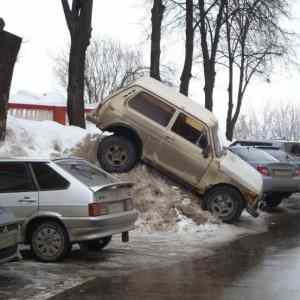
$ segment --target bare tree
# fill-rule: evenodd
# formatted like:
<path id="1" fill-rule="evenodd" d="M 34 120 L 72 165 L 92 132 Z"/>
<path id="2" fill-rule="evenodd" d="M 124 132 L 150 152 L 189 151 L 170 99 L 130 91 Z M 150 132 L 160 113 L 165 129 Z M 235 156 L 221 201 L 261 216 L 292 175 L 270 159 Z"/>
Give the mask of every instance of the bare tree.
<path id="1" fill-rule="evenodd" d="M 198 21 L 200 32 L 200 39 L 201 51 L 203 62 L 203 70 L 205 83 L 204 87 L 205 99 L 205 108 L 213 112 L 213 95 L 216 77 L 216 61 L 220 39 L 221 39 L 221 29 L 224 24 L 224 10 L 227 4 L 227 0 L 198 0 Z"/>
<path id="2" fill-rule="evenodd" d="M 161 32 L 163 16 L 165 8 L 163 4 L 163 0 L 153 0 L 153 5 L 151 13 L 152 13 L 151 21 L 152 25 L 151 44 L 151 48 L 150 71 L 150 76 L 158 80 L 161 80 L 160 75 L 160 66 L 161 44 Z"/>
<path id="3" fill-rule="evenodd" d="M 10 90 L 11 82 L 13 74 L 14 67 L 21 44 L 22 40 L 21 38 L 3 30 L 5 26 L 4 20 L 0 17 L 0 141 L 4 141 L 6 133 L 7 113 L 8 102 Z"/>
<path id="4" fill-rule="evenodd" d="M 150 69 L 144 66 L 142 53 L 134 46 L 128 46 L 108 38 L 102 38 L 96 37 L 91 40 L 91 44 L 87 51 L 84 78 L 86 103 L 91 103 L 98 102 L 117 90 L 123 87 L 131 81 L 136 79 L 146 74 L 147 75 Z M 53 58 L 54 62 L 54 71 L 58 81 L 62 87 L 66 87 L 67 83 L 68 65 L 67 53 L 63 52 Z"/>
<path id="5" fill-rule="evenodd" d="M 260 140 L 271 139 L 277 139 L 300 140 L 300 106 L 289 103 L 281 103 L 280 105 L 273 107 L 269 104 L 266 105 L 261 113 L 257 113 L 252 110 L 246 114 L 242 114 L 239 119 L 236 125 L 236 129 L 233 136 L 237 139 L 256 139 Z"/>
<path id="6" fill-rule="evenodd" d="M 186 8 L 185 6 L 186 14 L 185 18 L 186 20 L 186 31 L 185 38 L 186 36 L 185 47 L 185 56 L 184 65 L 180 79 L 180 92 L 185 95 L 188 96 L 190 80 L 192 76 L 193 57 L 194 53 L 194 35 L 195 31 L 194 18 L 194 5 L 193 0 L 186 0 Z"/>
<path id="7" fill-rule="evenodd" d="M 73 125 L 85 128 L 84 105 L 84 75 L 86 51 L 89 45 L 92 28 L 91 27 L 93 0 L 72 0 L 72 6 L 70 7 L 68 0 L 61 0 L 66 21 L 70 33 L 71 41 L 68 74 L 69 74 L 68 83 L 68 116 L 70 125 Z"/>
<path id="8" fill-rule="evenodd" d="M 272 66 L 272 62 L 275 57 L 282 57 L 288 53 L 289 45 L 288 38 L 289 34 L 282 29 L 279 24 L 279 17 L 288 16 L 287 7 L 288 5 L 286 0 L 235 0 L 226 4 L 224 12 L 226 25 L 223 33 L 224 37 L 224 43 L 220 51 L 221 55 L 226 58 L 225 64 L 228 68 L 228 104 L 226 128 L 226 133 L 227 139 L 232 140 L 235 126 L 239 116 L 244 96 L 248 86 L 253 76 L 258 75 L 264 76 L 268 79 Z M 234 89 L 235 78 L 236 80 L 236 93 Z M 236 99 L 234 102 L 234 95 L 236 95 Z M 234 110 L 234 103 L 236 104 Z"/>

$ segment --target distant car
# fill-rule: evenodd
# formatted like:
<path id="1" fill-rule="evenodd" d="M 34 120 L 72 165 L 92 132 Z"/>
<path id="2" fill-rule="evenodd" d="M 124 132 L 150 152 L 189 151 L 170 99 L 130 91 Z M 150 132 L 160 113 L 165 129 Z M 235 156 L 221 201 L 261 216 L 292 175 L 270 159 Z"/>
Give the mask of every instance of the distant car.
<path id="1" fill-rule="evenodd" d="M 231 146 L 229 149 L 251 165 L 258 171 L 262 174 L 263 178 L 263 182 L 265 197 L 265 202 L 268 207 L 275 207 L 281 203 L 284 198 L 288 198 L 293 193 L 299 192 L 300 184 L 300 169 L 298 165 L 287 162 L 282 162 L 277 159 L 263 150 L 253 147 L 235 146 Z"/>
<path id="2" fill-rule="evenodd" d="M 7 262 L 17 257 L 18 255 L 18 240 L 19 228 L 19 224 L 13 215 L 2 208 L 0 208 L 0 264 Z"/>
<path id="3" fill-rule="evenodd" d="M 300 160 L 300 142 L 283 140 L 267 140 L 263 141 L 255 140 L 236 140 L 230 145 L 233 146 L 245 146 L 266 147 L 274 147 L 278 148 L 287 153 L 295 159 Z"/>
<path id="4" fill-rule="evenodd" d="M 131 192 L 132 183 L 120 181 L 107 173 L 84 160 L 74 159 L 43 160 L 23 159 L 0 159 L 0 206 L 8 208 L 18 218 L 22 220 L 22 226 L 21 235 L 23 243 L 30 244 L 35 257 L 40 261 L 51 262 L 60 260 L 66 256 L 71 248 L 72 244 L 79 242 L 91 249 L 102 249 L 110 242 L 112 235 L 121 233 L 123 242 L 128 240 L 128 231 L 132 230 L 137 217 L 137 212 L 133 207 Z"/>

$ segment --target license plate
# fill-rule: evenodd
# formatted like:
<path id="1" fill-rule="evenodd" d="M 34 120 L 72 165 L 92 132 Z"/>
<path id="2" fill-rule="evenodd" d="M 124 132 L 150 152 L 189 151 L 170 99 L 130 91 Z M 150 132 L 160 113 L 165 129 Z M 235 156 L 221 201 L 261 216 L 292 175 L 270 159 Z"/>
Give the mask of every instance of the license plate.
<path id="1" fill-rule="evenodd" d="M 13 246 L 17 243 L 17 235 L 15 234 L 11 234 L 7 235 L 3 235 L 5 236 L 1 235 L 0 238 L 0 247 L 1 249 L 6 248 Z"/>
<path id="2" fill-rule="evenodd" d="M 280 170 L 276 170 L 275 172 L 274 170 L 274 175 L 277 176 L 285 177 L 290 176 L 290 172 L 288 171 Z"/>
<path id="3" fill-rule="evenodd" d="M 115 202 L 117 203 L 113 203 L 109 204 L 108 209 L 109 213 L 119 213 L 124 211 L 124 202 Z"/>

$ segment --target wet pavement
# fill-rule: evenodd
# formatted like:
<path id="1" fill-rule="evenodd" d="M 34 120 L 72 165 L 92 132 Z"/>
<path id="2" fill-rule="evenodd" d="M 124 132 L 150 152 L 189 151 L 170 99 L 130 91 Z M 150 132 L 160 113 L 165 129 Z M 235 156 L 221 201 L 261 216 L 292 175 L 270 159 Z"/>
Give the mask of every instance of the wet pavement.
<path id="1" fill-rule="evenodd" d="M 205 258 L 194 256 L 178 263 L 173 264 L 168 267 L 164 266 L 153 268 L 120 276 L 101 276 L 82 285 L 51 298 L 52 300 L 117 299 L 207 299 L 250 300 L 284 299 L 289 300 L 300 299 L 300 213 L 298 205 L 295 201 L 291 201 L 285 205 L 292 210 L 279 208 L 272 211 L 272 216 L 269 220 L 269 232 L 253 236 L 248 236 L 218 248 L 214 254 Z"/>
<path id="2" fill-rule="evenodd" d="M 50 264 L 36 263 L 27 251 L 22 252 L 25 256 L 23 261 L 6 264 L 0 267 L 0 299 L 29 300 L 49 299 L 53 300 L 116 299 L 221 299 L 236 300 L 261 299 L 300 299 L 300 284 L 297 276 L 300 272 L 300 198 L 287 201 L 284 207 L 265 213 L 258 220 L 243 214 L 241 222 L 237 226 L 227 225 L 210 225 L 194 233 L 170 234 L 160 234 L 132 233 L 130 243 L 122 244 L 117 236 L 106 250 L 99 253 L 86 253 L 75 249 L 63 263 Z M 233 242 L 228 241 L 245 236 Z M 269 228 L 269 232 L 261 232 Z"/>

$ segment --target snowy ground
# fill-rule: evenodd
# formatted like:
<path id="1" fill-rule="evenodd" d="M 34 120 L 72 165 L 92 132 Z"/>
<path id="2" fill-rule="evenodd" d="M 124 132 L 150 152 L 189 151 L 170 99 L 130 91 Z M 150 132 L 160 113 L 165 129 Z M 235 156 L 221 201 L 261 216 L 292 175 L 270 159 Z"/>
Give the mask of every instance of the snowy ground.
<path id="1" fill-rule="evenodd" d="M 236 225 L 222 224 L 210 217 L 208 213 L 201 210 L 198 204 L 199 199 L 193 194 L 177 185 L 154 170 L 143 165 L 139 165 L 128 174 L 118 175 L 123 179 L 135 182 L 133 194 L 136 206 L 140 213 L 137 228 L 131 235 L 131 242 L 123 245 L 116 237 L 110 247 L 101 254 L 83 253 L 76 249 L 64 263 L 56 264 L 41 264 L 32 260 L 25 251 L 25 261 L 10 263 L 0 267 L 0 299 L 45 299 L 49 296 L 94 278 L 108 271 L 112 274 L 118 274 L 134 270 L 171 264 L 193 255 L 204 256 L 209 255 L 214 247 L 247 234 L 256 234 L 267 230 L 268 214 L 264 214 L 256 220 L 244 212 L 240 222 Z M 9 116 L 8 123 L 8 133 L 6 141 L 0 148 L 0 157 L 16 156 L 53 157 L 72 155 L 84 157 L 96 163 L 96 155 L 97 141 L 101 132 L 92 125 L 86 130 L 74 127 L 66 127 L 50 121 L 44 122 L 21 120 Z"/>

